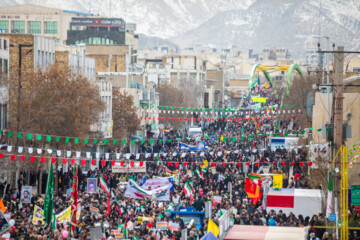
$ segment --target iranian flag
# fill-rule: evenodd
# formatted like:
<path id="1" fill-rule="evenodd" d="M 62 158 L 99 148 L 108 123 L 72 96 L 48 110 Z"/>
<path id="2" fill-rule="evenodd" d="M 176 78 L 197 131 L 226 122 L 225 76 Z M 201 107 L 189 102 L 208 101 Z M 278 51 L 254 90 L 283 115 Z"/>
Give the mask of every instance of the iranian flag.
<path id="1" fill-rule="evenodd" d="M 161 165 L 160 164 L 161 157 L 161 153 L 158 153 L 158 157 L 156 163 L 157 166 Z"/>
<path id="2" fill-rule="evenodd" d="M 190 182 L 186 182 L 186 183 L 183 188 L 183 192 L 185 193 L 186 197 L 189 197 L 190 199 L 190 204 L 194 203 L 193 202 L 193 196 L 192 189 L 189 183 Z"/>
<path id="3" fill-rule="evenodd" d="M 256 88 L 260 85 L 258 85 L 258 81 L 256 81 L 252 84 L 252 88 Z"/>
<path id="4" fill-rule="evenodd" d="M 202 173 L 206 173 L 208 170 L 208 166 L 204 167 L 205 168 L 201 167 L 201 171 Z"/>
<path id="5" fill-rule="evenodd" d="M 122 208 L 118 208 L 120 209 L 118 210 L 120 215 L 123 215 L 121 214 L 125 213 L 125 211 L 124 207 L 120 207 Z"/>
<path id="6" fill-rule="evenodd" d="M 103 177 L 101 175 L 100 178 L 100 185 L 102 189 L 102 190 L 106 192 L 109 197 L 110 195 L 110 190 L 107 185 Z"/>
<path id="7" fill-rule="evenodd" d="M 204 178 L 198 169 L 196 169 L 196 173 L 200 179 L 204 179 Z"/>

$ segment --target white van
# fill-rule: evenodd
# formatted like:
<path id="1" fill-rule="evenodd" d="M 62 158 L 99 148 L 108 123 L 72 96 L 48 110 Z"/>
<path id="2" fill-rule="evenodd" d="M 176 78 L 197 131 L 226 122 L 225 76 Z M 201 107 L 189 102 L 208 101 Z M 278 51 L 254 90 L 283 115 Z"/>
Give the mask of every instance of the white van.
<path id="1" fill-rule="evenodd" d="M 202 128 L 200 127 L 190 127 L 188 131 L 188 137 L 201 137 L 202 135 Z"/>

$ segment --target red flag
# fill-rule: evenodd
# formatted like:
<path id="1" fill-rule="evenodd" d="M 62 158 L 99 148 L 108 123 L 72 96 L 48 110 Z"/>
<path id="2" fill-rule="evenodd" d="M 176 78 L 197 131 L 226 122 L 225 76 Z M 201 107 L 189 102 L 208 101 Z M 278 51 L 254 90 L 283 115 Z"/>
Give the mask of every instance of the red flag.
<path id="1" fill-rule="evenodd" d="M 108 197 L 108 203 L 106 215 L 108 218 L 111 212 L 110 201 L 110 197 Z"/>
<path id="2" fill-rule="evenodd" d="M 76 218 L 77 210 L 77 204 L 78 186 L 78 180 L 77 171 L 78 169 L 75 165 L 74 170 L 74 175 L 72 185 L 72 195 L 71 204 L 72 202 L 71 209 L 71 235 L 74 236 L 75 236 L 75 232 L 77 220 Z"/>
<path id="3" fill-rule="evenodd" d="M 245 192 L 252 194 L 255 194 L 256 192 L 257 185 L 252 181 L 251 180 L 250 178 L 246 178 L 245 181 Z"/>

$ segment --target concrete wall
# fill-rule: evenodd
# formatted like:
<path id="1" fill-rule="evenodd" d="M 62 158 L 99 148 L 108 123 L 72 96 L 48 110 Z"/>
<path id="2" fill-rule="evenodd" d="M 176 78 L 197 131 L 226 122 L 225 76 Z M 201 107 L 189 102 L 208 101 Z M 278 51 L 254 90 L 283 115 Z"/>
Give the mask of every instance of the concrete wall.
<path id="1" fill-rule="evenodd" d="M 346 113 L 351 112 L 353 116 L 349 123 L 352 127 L 352 138 L 347 140 L 346 144 L 350 147 L 356 142 L 356 139 L 360 137 L 360 110 L 359 105 L 360 107 L 360 102 L 359 93 L 344 93 L 343 112 L 343 119 L 346 120 Z M 321 127 L 321 125 L 325 124 L 327 120 L 327 98 L 326 94 L 322 93 L 315 93 L 315 104 L 313 108 L 312 126 L 314 129 L 313 134 L 313 138 L 315 142 L 325 142 L 325 139 L 321 139 L 321 132 L 315 131 Z M 330 94 L 330 109 L 332 105 L 332 97 Z"/>
<path id="2" fill-rule="evenodd" d="M 95 59 L 95 70 L 96 74 L 99 72 L 125 72 L 125 61 L 126 55 L 129 51 L 129 47 L 125 45 L 115 45 L 111 46 L 103 45 L 87 45 L 86 48 L 87 56 Z"/>

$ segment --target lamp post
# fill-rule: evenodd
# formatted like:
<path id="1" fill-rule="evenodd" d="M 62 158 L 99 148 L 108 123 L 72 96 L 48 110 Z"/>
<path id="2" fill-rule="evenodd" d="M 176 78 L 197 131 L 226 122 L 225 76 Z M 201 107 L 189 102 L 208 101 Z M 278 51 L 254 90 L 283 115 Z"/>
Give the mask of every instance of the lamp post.
<path id="1" fill-rule="evenodd" d="M 331 119 L 330 118 L 330 96 L 329 91 L 330 93 L 330 87 L 328 87 L 326 88 L 327 96 L 327 123 L 330 123 Z M 326 77 L 326 84 L 330 85 L 329 78 L 329 70 L 330 72 L 329 65 L 329 56 L 327 52 L 325 56 L 326 58 Z M 327 41 L 326 51 L 329 51 L 329 38 L 328 36 L 316 35 L 311 36 L 314 38 L 322 39 L 326 39 Z M 324 71 L 322 71 L 322 83 L 324 83 L 325 82 L 324 75 Z M 324 67 L 324 64 L 323 65 Z"/>

